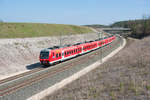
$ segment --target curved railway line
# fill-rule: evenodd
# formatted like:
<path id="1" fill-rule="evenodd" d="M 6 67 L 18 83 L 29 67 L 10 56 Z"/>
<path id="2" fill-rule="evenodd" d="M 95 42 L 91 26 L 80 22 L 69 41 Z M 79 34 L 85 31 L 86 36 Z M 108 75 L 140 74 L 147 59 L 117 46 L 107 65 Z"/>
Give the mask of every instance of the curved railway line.
<path id="1" fill-rule="evenodd" d="M 50 73 L 49 72 L 45 73 L 42 75 L 38 77 L 34 77 L 29 79 L 30 80 L 26 80 L 26 82 L 24 82 L 10 86 L 9 86 L 6 88 L 0 89 L 0 96 L 4 96 L 3 95 L 15 90 L 16 89 L 20 88 L 21 87 L 32 83 L 33 82 L 38 81 L 43 78 L 49 77 L 49 75 L 53 75 L 57 73 L 58 72 L 64 71 L 65 70 L 71 67 L 76 64 L 85 62 L 86 61 L 90 58 L 95 57 L 92 55 L 97 55 L 100 53 L 95 52 L 97 53 L 92 54 L 87 57 L 86 56 L 83 60 L 83 58 L 78 61 L 71 63 L 70 64 L 63 67 L 59 69 L 57 69 Z M 41 69 L 37 69 L 24 73 L 11 77 L 7 79 L 5 79 L 1 81 L 0 82 L 1 84 L 5 82 L 11 81 L 15 79 L 17 79 L 23 77 L 24 77 L 24 76 L 29 74 L 29 75 L 39 71 L 41 71 Z M 1 93 L 2 92 L 4 93 Z"/>
<path id="2" fill-rule="evenodd" d="M 101 51 L 100 53 L 99 50 L 95 50 L 95 52 L 93 53 L 88 53 L 88 56 L 86 53 L 84 56 L 78 57 L 77 61 L 70 60 L 69 64 L 63 63 L 62 63 L 63 66 L 59 66 L 62 65 L 60 64 L 56 65 L 59 67 L 53 66 L 48 68 L 44 68 L 40 67 L 24 73 L 13 76 L 2 80 L 0 80 L 0 97 L 2 97 L 8 95 L 8 94 L 16 92 L 18 90 L 19 90 L 24 87 L 31 85 L 35 83 L 37 83 L 42 80 L 53 76 L 57 74 L 72 68 L 78 65 L 84 63 L 89 61 L 87 60 L 94 58 L 96 54 L 97 55 L 100 55 Z M 120 42 L 119 38 L 118 40 L 116 40 L 110 44 L 107 45 L 103 48 L 103 47 L 99 49 L 104 49 L 103 51 L 107 51 L 108 50 Z"/>

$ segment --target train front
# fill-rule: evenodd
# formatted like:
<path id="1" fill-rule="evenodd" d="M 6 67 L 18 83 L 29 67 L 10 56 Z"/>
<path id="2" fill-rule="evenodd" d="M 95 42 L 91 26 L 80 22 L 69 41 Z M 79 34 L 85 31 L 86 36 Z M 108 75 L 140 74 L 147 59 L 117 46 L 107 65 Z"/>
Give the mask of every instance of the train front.
<path id="1" fill-rule="evenodd" d="M 50 62 L 50 50 L 48 49 L 45 49 L 41 50 L 39 58 L 40 59 L 40 63 L 43 65 L 48 66 L 50 65 L 49 60 Z"/>

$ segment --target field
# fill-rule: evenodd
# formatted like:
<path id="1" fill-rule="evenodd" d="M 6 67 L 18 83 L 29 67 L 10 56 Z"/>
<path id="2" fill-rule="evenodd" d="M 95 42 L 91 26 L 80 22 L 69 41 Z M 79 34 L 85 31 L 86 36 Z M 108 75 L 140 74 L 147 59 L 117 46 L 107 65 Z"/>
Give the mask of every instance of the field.
<path id="1" fill-rule="evenodd" d="M 150 41 L 150 37 L 148 37 L 141 40 L 129 38 L 127 40 L 127 44 L 125 48 L 112 58 L 102 65 L 100 66 L 96 69 L 90 72 L 84 76 L 61 89 L 50 95 L 42 99 L 43 100 L 150 100 Z"/>
<path id="2" fill-rule="evenodd" d="M 56 36 L 61 34 L 62 35 L 73 34 L 77 34 L 88 33 L 93 32 L 90 28 L 81 26 L 70 25 L 56 24 L 47 24 L 31 23 L 6 23 L 0 22 L 0 38 L 18 38 L 35 37 L 52 36 Z"/>

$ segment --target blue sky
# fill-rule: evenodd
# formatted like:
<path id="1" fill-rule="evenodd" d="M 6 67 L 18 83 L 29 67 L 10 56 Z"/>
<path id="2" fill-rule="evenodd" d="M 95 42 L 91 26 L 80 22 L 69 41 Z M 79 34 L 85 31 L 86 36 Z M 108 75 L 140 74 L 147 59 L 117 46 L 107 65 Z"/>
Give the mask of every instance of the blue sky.
<path id="1" fill-rule="evenodd" d="M 138 19 L 142 18 L 143 15 L 150 15 L 150 0 L 0 0 L 0 19 L 6 22 L 25 22 L 42 23 L 46 23 L 67 24 L 83 25 L 88 24 L 103 24 L 107 25 L 117 21 L 127 20 L 134 19 Z"/>

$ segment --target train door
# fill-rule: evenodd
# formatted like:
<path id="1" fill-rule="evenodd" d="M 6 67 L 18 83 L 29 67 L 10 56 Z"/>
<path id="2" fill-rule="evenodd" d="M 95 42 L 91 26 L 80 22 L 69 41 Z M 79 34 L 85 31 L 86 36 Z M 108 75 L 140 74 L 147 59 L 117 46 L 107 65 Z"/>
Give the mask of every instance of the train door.
<path id="1" fill-rule="evenodd" d="M 84 46 L 82 44 L 81 48 L 82 46 L 81 50 L 83 51 L 80 53 L 84 53 Z"/>
<path id="2" fill-rule="evenodd" d="M 64 59 L 64 50 L 62 50 L 62 59 Z"/>
<path id="3" fill-rule="evenodd" d="M 55 61 L 56 57 L 54 56 L 56 56 L 54 51 L 52 52 L 51 53 L 51 60 L 50 58 L 51 61 Z"/>

